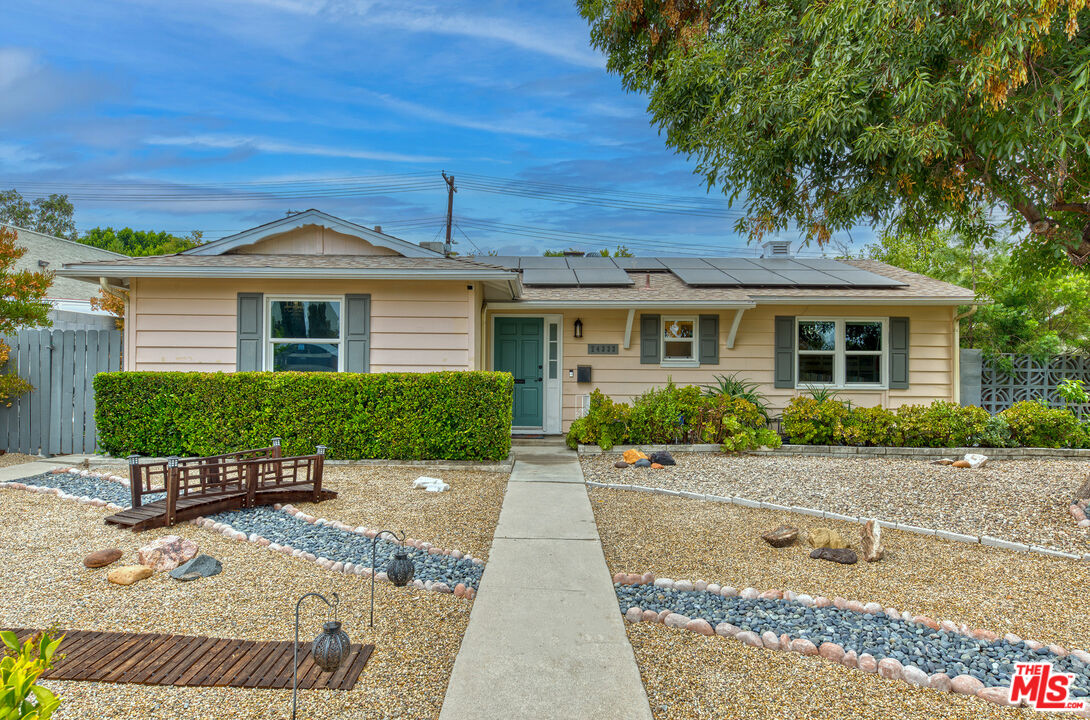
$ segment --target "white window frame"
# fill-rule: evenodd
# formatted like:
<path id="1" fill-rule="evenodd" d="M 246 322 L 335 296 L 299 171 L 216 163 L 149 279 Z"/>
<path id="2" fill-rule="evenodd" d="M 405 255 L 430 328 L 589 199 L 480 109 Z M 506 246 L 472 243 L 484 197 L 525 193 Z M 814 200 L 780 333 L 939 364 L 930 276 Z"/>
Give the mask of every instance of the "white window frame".
<path id="1" fill-rule="evenodd" d="M 346 307 L 345 296 L 339 295 L 287 294 L 289 295 L 266 295 L 264 307 L 264 331 L 265 339 L 264 368 L 268 371 L 273 371 L 274 356 L 273 349 L 276 344 L 332 344 L 337 345 L 337 372 L 344 372 L 344 363 L 345 315 Z M 315 339 L 277 339 L 272 337 L 272 328 L 271 309 L 272 303 L 277 301 L 298 302 L 338 302 L 340 307 L 338 335 L 336 339 L 329 338 Z"/>
<path id="2" fill-rule="evenodd" d="M 795 364 L 796 389 L 819 388 L 826 388 L 842 390 L 883 390 L 889 388 L 889 317 L 823 317 L 797 317 L 794 330 L 795 351 L 793 360 Z M 833 322 L 835 326 L 835 342 L 833 351 L 805 351 L 799 349 L 799 325 L 807 322 Z M 881 351 L 847 351 L 845 328 L 846 323 L 865 323 L 881 323 Z M 882 383 L 846 383 L 846 356 L 853 355 L 880 355 L 880 368 Z M 816 355 L 833 354 L 833 383 L 802 382 L 799 370 L 799 356 L 811 354 Z"/>
<path id="3" fill-rule="evenodd" d="M 684 316 L 675 315 L 661 317 L 660 342 L 660 365 L 664 367 L 699 367 L 699 316 Z M 666 354 L 666 336 L 665 332 L 667 325 L 672 321 L 693 322 L 693 337 L 691 338 L 692 356 L 686 359 L 667 359 Z M 685 339 L 673 339 L 669 342 L 685 342 Z"/>

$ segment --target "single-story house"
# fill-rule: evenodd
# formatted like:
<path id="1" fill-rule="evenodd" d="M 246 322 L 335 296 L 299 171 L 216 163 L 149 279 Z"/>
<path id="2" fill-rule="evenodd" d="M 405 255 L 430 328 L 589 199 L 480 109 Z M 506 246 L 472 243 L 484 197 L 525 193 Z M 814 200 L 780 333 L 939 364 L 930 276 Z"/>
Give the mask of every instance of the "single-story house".
<path id="1" fill-rule="evenodd" d="M 716 375 L 737 372 L 759 384 L 775 409 L 809 387 L 829 387 L 858 404 L 891 406 L 959 399 L 957 307 L 974 303 L 972 291 L 874 261 L 792 257 L 789 243 L 768 243 L 763 257 L 447 257 L 432 244 L 419 245 L 310 209 L 175 255 L 66 264 L 61 275 L 125 287 L 129 291 L 124 354 L 126 370 L 272 371 L 281 370 L 373 372 L 492 369 L 511 372 L 515 378 L 514 432 L 557 433 L 582 413 L 594 388 L 622 401 L 671 379 L 678 384 L 710 384 Z"/>
<path id="2" fill-rule="evenodd" d="M 15 262 L 14 270 L 35 272 L 60 269 L 65 263 L 119 260 L 127 256 L 74 241 L 10 225 L 3 225 L 17 233 L 16 247 L 25 247 L 27 252 Z M 45 297 L 52 306 L 49 315 L 54 330 L 112 330 L 116 328 L 116 319 L 108 312 L 91 307 L 90 300 L 99 296 L 99 288 L 95 285 L 66 277 L 56 276 Z"/>

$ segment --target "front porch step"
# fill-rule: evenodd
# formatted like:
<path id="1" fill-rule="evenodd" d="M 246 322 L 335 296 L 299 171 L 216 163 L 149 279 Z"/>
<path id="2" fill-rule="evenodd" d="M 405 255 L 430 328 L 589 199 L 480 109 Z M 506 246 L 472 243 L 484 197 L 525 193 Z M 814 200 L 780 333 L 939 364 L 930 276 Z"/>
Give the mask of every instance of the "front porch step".
<path id="1" fill-rule="evenodd" d="M 511 443 L 513 447 L 536 447 L 540 446 L 549 447 L 566 447 L 565 435 L 555 435 L 525 436 L 513 435 Z"/>

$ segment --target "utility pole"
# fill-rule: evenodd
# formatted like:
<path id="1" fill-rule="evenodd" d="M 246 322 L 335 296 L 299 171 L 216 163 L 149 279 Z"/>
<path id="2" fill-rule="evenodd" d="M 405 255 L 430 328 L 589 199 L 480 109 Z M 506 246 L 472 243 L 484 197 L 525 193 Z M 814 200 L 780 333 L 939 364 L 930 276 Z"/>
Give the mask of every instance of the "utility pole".
<path id="1" fill-rule="evenodd" d="M 446 225 L 446 234 L 445 239 L 444 254 L 449 257 L 452 252 L 452 227 L 453 207 L 454 193 L 457 191 L 454 183 L 455 178 L 452 174 L 449 178 L 443 170 L 442 177 L 447 185 L 448 195 L 448 203 Z"/>

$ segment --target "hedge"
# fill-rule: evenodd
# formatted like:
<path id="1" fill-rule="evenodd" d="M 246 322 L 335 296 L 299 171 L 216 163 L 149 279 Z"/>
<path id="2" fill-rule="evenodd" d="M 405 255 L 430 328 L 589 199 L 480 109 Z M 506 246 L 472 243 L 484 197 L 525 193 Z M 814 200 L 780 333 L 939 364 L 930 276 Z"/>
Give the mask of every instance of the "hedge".
<path id="1" fill-rule="evenodd" d="M 211 455 L 267 445 L 272 437 L 281 437 L 285 455 L 312 454 L 317 444 L 326 445 L 331 459 L 399 459 L 500 460 L 509 455 L 514 381 L 508 373 L 466 371 L 460 372 L 358 374 L 354 373 L 250 372 L 228 373 L 176 372 L 119 372 L 98 374 L 94 380 L 99 448 L 118 457 L 133 453 L 157 456 Z"/>

